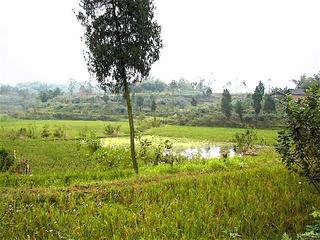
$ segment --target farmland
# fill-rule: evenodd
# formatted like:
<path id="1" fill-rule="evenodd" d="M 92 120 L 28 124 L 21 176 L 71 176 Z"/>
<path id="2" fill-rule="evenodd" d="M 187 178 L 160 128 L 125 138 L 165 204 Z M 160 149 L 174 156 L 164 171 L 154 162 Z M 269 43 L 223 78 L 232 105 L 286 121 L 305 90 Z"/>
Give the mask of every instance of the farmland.
<path id="1" fill-rule="evenodd" d="M 140 173 L 137 177 L 132 169 L 128 147 L 128 130 L 126 122 L 54 121 L 29 121 L 13 120 L 1 122 L 1 137 L 0 146 L 13 151 L 29 160 L 32 171 L 31 175 L 8 173 L 0 174 L 1 197 L 0 202 L 0 230 L 3 239 L 167 239 L 280 239 L 285 232 L 293 236 L 303 231 L 306 225 L 312 220 L 309 214 L 320 206 L 320 198 L 313 187 L 297 175 L 290 174 L 280 161 L 273 147 L 277 137 L 277 130 L 256 130 L 260 140 L 264 136 L 264 147 L 259 140 L 259 156 L 247 156 L 231 158 L 224 160 L 220 158 L 183 160 L 172 164 L 162 164 L 156 165 L 139 158 Z M 173 126 L 146 129 L 139 138 L 151 138 L 155 147 L 165 140 L 171 141 L 173 146 L 199 146 L 203 144 L 224 145 L 231 145 L 235 133 L 244 131 L 244 129 Z M 97 138 L 104 142 L 108 158 L 103 161 L 92 157 L 86 146 L 82 145 L 84 128 L 94 131 Z M 41 132 L 45 125 L 52 131 L 59 127 L 65 129 L 63 138 L 50 137 L 45 139 L 41 137 Z M 12 132 L 18 132 L 22 128 L 35 128 L 34 138 L 12 137 Z M 107 137 L 104 130 L 106 125 L 120 126 L 120 131 L 117 137 Z M 142 150 L 137 139 L 138 153 Z"/>

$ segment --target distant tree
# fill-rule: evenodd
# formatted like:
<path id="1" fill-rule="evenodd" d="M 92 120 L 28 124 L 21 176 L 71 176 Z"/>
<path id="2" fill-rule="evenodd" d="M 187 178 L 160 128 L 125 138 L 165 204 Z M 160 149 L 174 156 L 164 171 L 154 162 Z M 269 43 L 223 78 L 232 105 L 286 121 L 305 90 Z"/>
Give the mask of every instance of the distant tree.
<path id="1" fill-rule="evenodd" d="M 156 102 L 154 98 L 152 98 L 151 103 L 151 112 L 156 112 L 157 106 Z"/>
<path id="2" fill-rule="evenodd" d="M 223 112 L 227 119 L 230 119 L 232 110 L 232 97 L 228 89 L 224 89 L 223 91 L 221 103 L 221 111 Z"/>
<path id="3" fill-rule="evenodd" d="M 276 110 L 276 105 L 275 100 L 271 95 L 267 94 L 266 94 L 264 98 L 264 106 L 263 108 L 264 112 L 269 113 L 275 112 Z"/>
<path id="4" fill-rule="evenodd" d="M 261 103 L 263 99 L 264 93 L 265 88 L 262 82 L 260 81 L 258 85 L 259 86 L 256 86 L 254 93 L 252 96 L 253 103 L 253 107 L 255 111 L 256 116 L 258 116 L 258 115 L 261 111 L 262 106 Z"/>
<path id="5" fill-rule="evenodd" d="M 162 47 L 162 41 L 160 36 L 161 28 L 154 19 L 154 5 L 153 0 L 143 0 L 139 1 L 125 0 L 118 1 L 114 0 L 80 0 L 80 6 L 83 10 L 78 12 L 77 17 L 85 29 L 84 39 L 88 49 L 86 56 L 89 71 L 95 76 L 101 87 L 105 90 L 108 88 L 113 92 L 118 93 L 123 93 L 127 104 L 130 132 L 131 154 L 134 170 L 138 175 L 138 164 L 136 159 L 134 123 L 130 95 L 130 86 L 147 78 L 150 72 L 152 64 L 159 59 L 159 54 Z"/>
<path id="6" fill-rule="evenodd" d="M 50 97 L 47 91 L 41 91 L 39 94 L 40 101 L 44 103 L 47 102 L 49 102 L 47 101 L 51 98 Z"/>
<path id="7" fill-rule="evenodd" d="M 140 95 L 138 97 L 137 95 L 136 102 L 136 103 L 139 108 L 140 112 L 142 111 L 142 108 L 144 104 L 144 97 Z"/>
<path id="8" fill-rule="evenodd" d="M 106 94 L 104 94 L 101 98 L 104 102 L 105 104 L 109 104 L 108 103 L 110 99 L 108 95 Z"/>
<path id="9" fill-rule="evenodd" d="M 193 106 L 197 106 L 198 104 L 197 100 L 193 97 L 191 101 L 191 105 Z"/>
<path id="10" fill-rule="evenodd" d="M 70 78 L 69 81 L 68 89 L 69 91 L 70 96 L 73 96 L 74 94 L 75 89 L 76 85 L 76 81 L 74 79 Z"/>
<path id="11" fill-rule="evenodd" d="M 316 188 L 320 193 L 320 152 L 319 148 L 320 136 L 320 89 L 316 86 L 307 91 L 307 97 L 296 101 L 290 96 L 286 98 L 283 105 L 285 114 L 284 118 L 285 130 L 279 133 L 279 138 L 277 148 L 284 163 L 290 171 L 294 171 L 307 178 Z"/>
<path id="12" fill-rule="evenodd" d="M 53 98 L 58 97 L 56 96 L 62 95 L 63 92 L 62 91 L 60 88 L 56 88 L 52 91 L 49 91 L 49 92 L 51 96 L 49 97 Z"/>
<path id="13" fill-rule="evenodd" d="M 209 87 L 206 87 L 205 95 L 208 97 L 212 96 L 213 92 L 211 87 L 207 86 Z"/>
<path id="14" fill-rule="evenodd" d="M 238 100 L 235 105 L 235 111 L 237 114 L 241 122 L 243 121 L 243 119 L 244 109 L 243 104 L 241 100 Z"/>
<path id="15" fill-rule="evenodd" d="M 174 80 L 172 80 L 169 85 L 169 86 L 171 90 L 173 95 L 174 95 L 175 91 L 178 89 L 178 85 L 176 81 Z"/>
<path id="16" fill-rule="evenodd" d="M 307 89 L 311 87 L 311 86 L 315 86 L 320 87 L 320 71 L 319 73 L 312 75 L 314 76 L 309 77 L 305 74 L 304 74 L 297 80 L 295 79 L 291 80 L 296 86 L 296 88 Z"/>

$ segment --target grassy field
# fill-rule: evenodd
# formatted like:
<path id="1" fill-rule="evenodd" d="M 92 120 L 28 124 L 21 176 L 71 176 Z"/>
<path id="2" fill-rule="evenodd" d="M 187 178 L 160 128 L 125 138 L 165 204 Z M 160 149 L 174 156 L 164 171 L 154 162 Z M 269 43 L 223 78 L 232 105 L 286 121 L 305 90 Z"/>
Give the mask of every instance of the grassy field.
<path id="1" fill-rule="evenodd" d="M 51 120 L 46 121 L 44 120 L 39 121 L 29 120 L 13 120 L 6 122 L 0 122 L 0 127 L 6 131 L 14 130 L 18 130 L 21 128 L 27 128 L 34 127 L 39 135 L 44 126 L 48 125 L 51 130 L 57 127 L 61 127 L 65 129 L 68 138 L 72 138 L 79 137 L 79 133 L 84 129 L 92 130 L 96 132 L 98 136 L 102 137 L 105 136 L 104 129 L 106 125 L 120 126 L 120 132 L 125 135 L 129 133 L 128 122 L 114 122 L 92 121 L 71 121 L 63 120 L 65 121 Z M 243 132 L 245 129 L 233 128 L 223 128 L 219 127 L 215 128 L 205 127 L 179 126 L 169 126 L 171 125 L 162 127 L 149 129 L 145 134 L 150 135 L 168 137 L 183 138 L 219 142 L 231 142 L 234 137 L 235 133 Z M 258 129 L 257 131 L 259 139 L 264 139 L 267 144 L 273 144 L 276 142 L 278 130 L 266 130 Z"/>
<path id="2" fill-rule="evenodd" d="M 33 120 L 11 120 L 13 121 L 0 122 L 0 128 L 5 129 L 1 131 L 19 130 L 21 128 L 31 128 L 33 127 L 36 131 L 37 135 L 39 135 L 43 128 L 43 127 L 47 125 L 51 131 L 58 127 L 62 127 L 66 132 L 68 138 L 77 138 L 82 130 L 91 130 L 96 132 L 97 136 L 101 137 L 105 136 L 104 131 L 105 126 L 107 125 L 120 126 L 121 133 L 128 134 L 129 130 L 128 123 L 126 122 L 116 122 L 94 121 L 80 121 L 58 120 L 43 120 L 39 121 Z"/>
<path id="3" fill-rule="evenodd" d="M 112 145 L 108 150 L 109 157 L 121 162 L 121 166 L 111 167 L 100 161 L 91 158 L 90 154 L 77 138 L 81 128 L 88 126 L 103 136 L 104 122 L 58 121 L 13 121 L 0 124 L 5 129 L 17 129 L 32 125 L 40 129 L 45 123 L 53 127 L 59 125 L 67 127 L 70 139 L 19 139 L 11 140 L 4 137 L 0 140 L 0 147 L 15 151 L 31 161 L 32 175 L 20 175 L 13 173 L 0 173 L 0 239 L 7 239 L 279 239 L 286 232 L 293 236 L 303 231 L 306 225 L 312 220 L 309 214 L 320 207 L 320 197 L 312 187 L 303 179 L 288 172 L 281 162 L 272 146 L 263 147 L 257 156 L 238 157 L 226 160 L 218 159 L 184 161 L 173 165 L 165 164 L 154 166 L 145 163 L 139 159 L 140 175 L 136 177 L 131 166 L 126 138 L 111 138 L 104 140 L 107 145 Z M 167 126 L 148 130 L 146 134 L 152 136 L 160 142 L 168 138 L 176 145 L 189 146 L 200 145 L 204 142 L 217 142 L 228 145 L 236 133 L 244 129 L 207 128 Z M 264 138 L 269 145 L 275 142 L 277 131 L 271 130 L 258 130 L 259 136 Z M 127 132 L 126 123 L 111 123 L 120 126 L 123 130 Z"/>
<path id="4" fill-rule="evenodd" d="M 231 142 L 236 134 L 244 131 L 244 129 L 234 128 L 217 128 L 203 127 L 181 126 L 167 126 L 163 127 L 150 129 L 147 133 L 151 135 L 164 136 L 168 137 L 185 138 L 202 140 L 218 142 Z M 278 130 L 264 130 L 258 129 L 257 132 L 259 140 L 264 139 L 268 145 L 275 144 L 277 137 Z"/>

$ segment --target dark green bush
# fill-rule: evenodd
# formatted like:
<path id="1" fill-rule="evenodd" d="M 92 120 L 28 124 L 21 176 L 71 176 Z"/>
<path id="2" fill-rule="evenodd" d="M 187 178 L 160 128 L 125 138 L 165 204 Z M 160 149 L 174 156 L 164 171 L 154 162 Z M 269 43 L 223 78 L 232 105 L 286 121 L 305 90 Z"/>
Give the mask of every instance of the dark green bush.
<path id="1" fill-rule="evenodd" d="M 13 154 L 8 151 L 4 149 L 0 149 L 0 172 L 5 172 L 9 170 L 14 164 L 15 159 Z"/>
<path id="2" fill-rule="evenodd" d="M 297 101 L 289 97 L 284 100 L 285 122 L 286 126 L 285 130 L 280 132 L 277 148 L 284 163 L 290 171 L 294 171 L 307 178 L 317 189 L 320 193 L 320 150 L 319 146 L 320 138 L 320 89 L 316 87 L 309 90 L 306 97 Z"/>
<path id="3" fill-rule="evenodd" d="M 254 145 L 257 139 L 257 131 L 253 129 L 245 129 L 247 130 L 243 133 L 236 133 L 234 141 L 235 143 L 234 148 L 237 153 L 240 153 L 246 155 L 250 155 L 249 153 L 255 152 L 254 149 Z"/>
<path id="4" fill-rule="evenodd" d="M 113 137 L 117 137 L 119 134 L 120 130 L 120 126 L 113 126 L 109 124 L 110 125 L 106 125 L 105 128 L 105 134 L 108 136 Z"/>

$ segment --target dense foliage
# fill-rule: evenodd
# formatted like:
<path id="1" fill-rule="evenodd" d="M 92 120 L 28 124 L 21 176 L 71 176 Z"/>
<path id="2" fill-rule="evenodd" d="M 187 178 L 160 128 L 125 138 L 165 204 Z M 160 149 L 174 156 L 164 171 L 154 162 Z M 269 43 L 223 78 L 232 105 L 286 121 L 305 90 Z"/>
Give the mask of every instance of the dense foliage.
<path id="1" fill-rule="evenodd" d="M 296 101 L 290 97 L 287 98 L 284 104 L 286 129 L 279 134 L 279 142 L 277 148 L 283 161 L 290 170 L 297 172 L 306 177 L 310 180 L 320 192 L 320 150 L 319 146 L 320 138 L 320 90 L 317 86 L 309 90 L 306 98 L 303 98 Z"/>
<path id="2" fill-rule="evenodd" d="M 0 148 L 0 172 L 5 172 L 9 170 L 13 165 L 15 160 L 13 154 L 7 150 L 2 148 L 1 150 Z"/>

